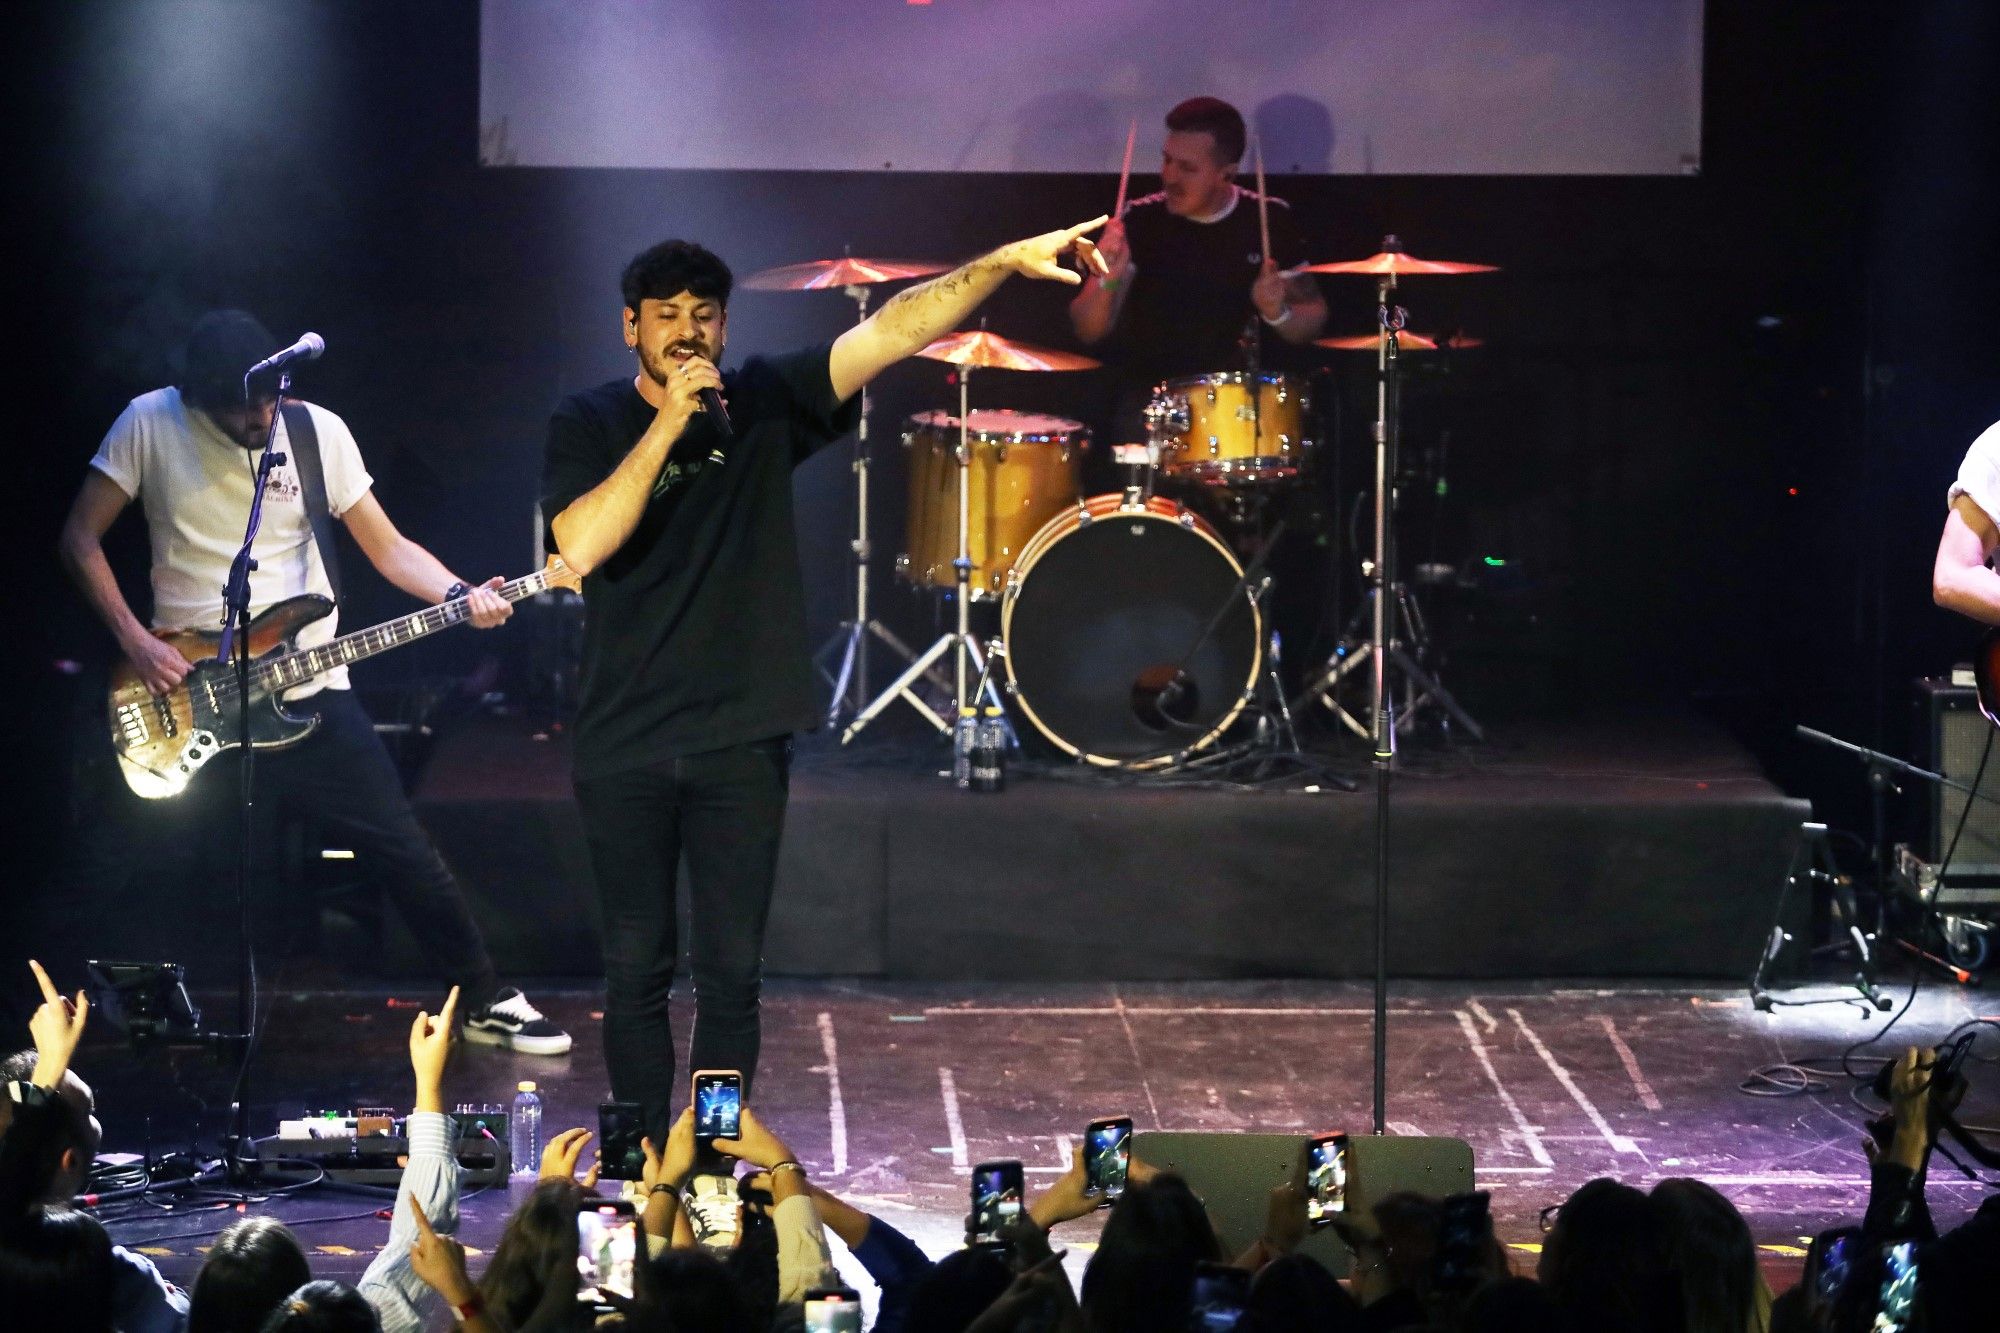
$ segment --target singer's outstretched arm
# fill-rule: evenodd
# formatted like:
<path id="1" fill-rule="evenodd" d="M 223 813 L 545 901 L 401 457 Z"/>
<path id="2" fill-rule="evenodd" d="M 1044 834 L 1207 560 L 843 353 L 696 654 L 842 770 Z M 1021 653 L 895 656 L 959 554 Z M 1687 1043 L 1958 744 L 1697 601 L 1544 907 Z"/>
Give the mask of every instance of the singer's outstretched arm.
<path id="1" fill-rule="evenodd" d="M 1085 234 L 1103 226 L 1108 218 L 1101 216 L 1088 222 L 1005 245 L 950 273 L 899 293 L 869 318 L 840 336 L 832 346 L 829 370 L 832 387 L 840 400 L 846 401 L 890 365 L 909 356 L 958 325 L 1013 273 L 1077 285 L 1082 277 L 1056 262 L 1066 253 L 1073 252 L 1084 271 L 1102 275 L 1105 263 Z"/>

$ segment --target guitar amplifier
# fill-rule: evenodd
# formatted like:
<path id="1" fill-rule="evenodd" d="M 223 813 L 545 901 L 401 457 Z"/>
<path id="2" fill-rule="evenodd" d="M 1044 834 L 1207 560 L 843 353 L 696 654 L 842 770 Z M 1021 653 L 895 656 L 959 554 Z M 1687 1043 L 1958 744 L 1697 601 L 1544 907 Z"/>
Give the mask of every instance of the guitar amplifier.
<path id="1" fill-rule="evenodd" d="M 1942 678 L 1918 680 L 1918 762 L 1969 788 L 1978 776 L 1978 800 L 1959 790 L 1930 783 L 1920 806 L 1923 812 L 1916 849 L 1922 860 L 1937 866 L 1951 848 L 1950 864 L 1943 866 L 1934 902 L 1941 909 L 2000 906 L 2000 802 L 2000 743 L 1994 742 L 1995 730 L 1978 710 L 1976 689 Z"/>

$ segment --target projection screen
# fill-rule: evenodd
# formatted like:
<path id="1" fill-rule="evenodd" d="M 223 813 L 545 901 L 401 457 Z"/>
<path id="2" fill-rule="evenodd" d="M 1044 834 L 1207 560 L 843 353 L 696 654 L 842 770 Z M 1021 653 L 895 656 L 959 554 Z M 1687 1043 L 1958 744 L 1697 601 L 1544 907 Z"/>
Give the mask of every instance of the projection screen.
<path id="1" fill-rule="evenodd" d="M 1115 172 L 1131 120 L 1140 122 L 1140 167 L 1157 161 L 1161 117 L 1170 105 L 1199 92 L 1229 99 L 1253 122 L 1272 172 L 1355 174 L 1691 174 L 1699 169 L 1703 2 L 1698 0 L 1030 0 L 482 0 L 480 73 L 481 162 L 496 166 L 817 171 Z"/>

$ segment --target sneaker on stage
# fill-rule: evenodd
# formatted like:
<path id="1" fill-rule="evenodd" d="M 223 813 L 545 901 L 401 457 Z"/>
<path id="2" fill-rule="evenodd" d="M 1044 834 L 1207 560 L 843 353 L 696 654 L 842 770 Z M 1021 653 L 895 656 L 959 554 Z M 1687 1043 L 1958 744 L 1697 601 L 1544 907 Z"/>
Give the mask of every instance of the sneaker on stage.
<path id="1" fill-rule="evenodd" d="M 571 1036 L 544 1016 L 518 988 L 509 986 L 499 991 L 489 1003 L 466 1017 L 463 1035 L 467 1041 L 500 1046 L 529 1054 L 556 1055 L 568 1052 L 572 1046 Z"/>
<path id="2" fill-rule="evenodd" d="M 702 1172 L 691 1176 L 683 1188 L 683 1208 L 699 1244 L 713 1250 L 730 1249 L 737 1243 L 741 1222 L 741 1207 L 735 1178 L 728 1174 Z"/>

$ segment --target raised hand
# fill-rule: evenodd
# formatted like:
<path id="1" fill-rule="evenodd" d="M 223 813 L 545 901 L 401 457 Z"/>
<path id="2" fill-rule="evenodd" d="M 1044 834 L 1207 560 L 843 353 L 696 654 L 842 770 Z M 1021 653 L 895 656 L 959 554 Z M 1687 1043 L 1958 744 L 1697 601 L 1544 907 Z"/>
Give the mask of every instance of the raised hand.
<path id="1" fill-rule="evenodd" d="M 1105 226 L 1109 215 L 1101 215 L 1088 222 L 1016 242 L 1001 249 L 999 256 L 1008 269 L 1027 277 L 1053 280 L 1076 286 L 1082 282 L 1081 275 L 1057 262 L 1066 255 L 1073 255 L 1080 269 L 1102 276 L 1109 272 L 1105 258 L 1085 234 Z"/>
<path id="2" fill-rule="evenodd" d="M 543 1149 L 538 1174 L 540 1180 L 558 1179 L 567 1180 L 577 1179 L 576 1169 L 584 1149 L 593 1136 L 590 1130 L 578 1128 L 562 1132 L 550 1139 Z M 598 1180 L 601 1163 L 594 1160 L 579 1182 L 586 1189 L 594 1188 Z"/>
<path id="3" fill-rule="evenodd" d="M 437 1234 L 413 1193 L 405 1198 L 417 1229 L 417 1237 L 411 1244 L 410 1267 L 417 1276 L 453 1306 L 467 1305 L 476 1297 L 477 1291 L 467 1271 L 463 1246 L 455 1239 Z"/>
<path id="4" fill-rule="evenodd" d="M 1070 1167 L 1043 1192 L 1036 1197 L 1030 1207 L 1029 1214 L 1038 1225 L 1045 1229 L 1086 1215 L 1108 1202 L 1101 1194 L 1094 1196 L 1087 1194 L 1083 1151 L 1080 1146 L 1070 1145 Z"/>
<path id="5" fill-rule="evenodd" d="M 749 1107 L 742 1108 L 739 1124 L 739 1137 L 735 1139 L 717 1138 L 712 1141 L 716 1151 L 767 1170 L 779 1162 L 797 1159 L 788 1146 L 761 1123 Z"/>
<path id="6" fill-rule="evenodd" d="M 656 1149 L 650 1138 L 641 1139 L 646 1161 L 641 1181 L 649 1193 L 655 1185 L 663 1184 L 678 1188 L 685 1182 L 692 1171 L 696 1155 L 693 1107 L 687 1107 L 673 1125 L 663 1148 Z"/>
<path id="7" fill-rule="evenodd" d="M 61 1083 L 83 1034 L 89 1010 L 89 1002 L 85 991 L 79 990 L 72 1001 L 59 993 L 38 961 L 28 960 L 43 1000 L 31 1016 L 29 1026 L 37 1057 L 30 1081 L 37 1086 L 52 1090 Z"/>
<path id="8" fill-rule="evenodd" d="M 1122 218 L 1112 219 L 1094 244 L 1105 265 L 1104 276 L 1120 280 L 1129 274 L 1132 264 L 1131 252 Z"/>
<path id="9" fill-rule="evenodd" d="M 454 985 L 436 1017 L 421 1009 L 414 1018 L 409 1038 L 409 1051 L 416 1082 L 416 1111 L 441 1112 L 443 1074 L 457 1039 L 455 1023 L 460 990 Z"/>
<path id="10" fill-rule="evenodd" d="M 1266 255 L 1251 291 L 1252 302 L 1260 315 L 1267 320 L 1278 320 L 1286 309 L 1288 275 L 1277 267 L 1276 262 Z"/>

